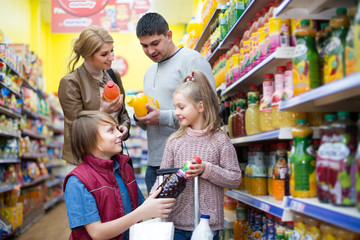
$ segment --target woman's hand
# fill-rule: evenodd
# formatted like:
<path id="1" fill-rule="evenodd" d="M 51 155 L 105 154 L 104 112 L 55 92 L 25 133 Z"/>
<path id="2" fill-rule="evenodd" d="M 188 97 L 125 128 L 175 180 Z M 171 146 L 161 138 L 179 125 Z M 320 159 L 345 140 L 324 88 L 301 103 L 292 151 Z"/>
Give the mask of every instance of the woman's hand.
<path id="1" fill-rule="evenodd" d="M 195 177 L 200 175 L 204 172 L 205 168 L 205 163 L 203 162 L 200 164 L 192 164 L 190 167 L 191 170 L 186 171 L 186 177 L 190 179 L 195 178 Z"/>
<path id="2" fill-rule="evenodd" d="M 123 103 L 124 95 L 122 94 L 112 101 L 108 101 L 102 96 L 100 99 L 100 108 L 99 110 L 110 114 L 116 112 L 120 111 L 122 107 Z"/>
<path id="3" fill-rule="evenodd" d="M 176 200 L 175 198 L 156 198 L 161 191 L 161 187 L 160 187 L 147 198 L 144 203 L 140 206 L 138 211 L 141 211 L 143 217 L 143 221 L 145 219 L 153 218 L 154 217 L 167 218 L 168 216 L 171 212 Z"/>

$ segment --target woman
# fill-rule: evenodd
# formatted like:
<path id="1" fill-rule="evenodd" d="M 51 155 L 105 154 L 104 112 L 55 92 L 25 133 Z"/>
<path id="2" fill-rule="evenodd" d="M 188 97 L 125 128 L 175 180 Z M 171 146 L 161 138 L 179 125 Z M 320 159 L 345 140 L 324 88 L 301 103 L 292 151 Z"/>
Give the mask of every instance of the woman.
<path id="1" fill-rule="evenodd" d="M 99 110 L 111 114 L 116 120 L 119 125 L 119 129 L 122 133 L 122 141 L 126 140 L 129 136 L 130 119 L 123 103 L 125 93 L 122 84 L 119 73 L 115 70 L 114 71 L 120 89 L 121 95 L 114 100 L 110 102 L 104 99 L 102 92 L 106 82 L 113 79 L 106 70 L 111 69 L 111 64 L 114 58 L 113 45 L 113 39 L 109 33 L 103 28 L 99 26 L 90 26 L 81 32 L 78 39 L 75 39 L 72 52 L 74 55 L 68 65 L 69 73 L 61 79 L 58 91 L 59 100 L 63 110 L 65 118 L 64 129 L 64 142 L 62 158 L 68 162 L 73 164 L 77 164 L 74 160 L 71 152 L 70 139 L 70 126 L 80 112 L 84 110 Z M 77 68 L 74 68 L 82 56 L 84 60 L 83 64 Z"/>

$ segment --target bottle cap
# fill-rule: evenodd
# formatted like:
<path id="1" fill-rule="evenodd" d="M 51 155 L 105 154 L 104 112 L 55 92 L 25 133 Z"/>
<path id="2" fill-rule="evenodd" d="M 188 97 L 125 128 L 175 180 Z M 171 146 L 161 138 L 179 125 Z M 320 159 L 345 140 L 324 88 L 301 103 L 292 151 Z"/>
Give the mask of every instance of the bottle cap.
<path id="1" fill-rule="evenodd" d="M 271 73 L 266 74 L 264 75 L 265 79 L 274 79 L 274 75 Z"/>
<path id="2" fill-rule="evenodd" d="M 277 143 L 277 147 L 280 148 L 286 148 L 287 146 L 287 144 L 285 143 Z"/>
<path id="3" fill-rule="evenodd" d="M 337 8 L 336 10 L 336 14 L 346 14 L 347 13 L 347 9 L 345 8 Z"/>
<path id="4" fill-rule="evenodd" d="M 320 25 L 321 29 L 325 29 L 328 25 L 329 27 L 329 23 L 327 22 L 322 22 Z"/>
<path id="5" fill-rule="evenodd" d="M 305 123 L 303 124 L 307 123 L 307 120 L 305 119 L 297 119 L 296 123 L 298 124 Z"/>
<path id="6" fill-rule="evenodd" d="M 279 72 L 280 70 L 280 72 L 284 72 L 286 69 L 286 67 L 284 66 L 277 66 L 276 70 Z"/>
<path id="7" fill-rule="evenodd" d="M 332 119 L 330 120 L 336 119 L 336 115 L 334 114 L 326 114 L 325 116 L 325 120 L 329 120 Z"/>
<path id="8" fill-rule="evenodd" d="M 197 163 L 200 164 L 202 163 L 202 161 L 199 157 L 195 155 L 193 158 L 195 160 L 196 160 Z"/>
<path id="9" fill-rule="evenodd" d="M 349 117 L 350 115 L 350 113 L 345 111 L 341 111 L 337 113 L 337 116 L 340 117 Z"/>
<path id="10" fill-rule="evenodd" d="M 250 92 L 252 90 L 258 91 L 257 90 L 257 85 L 253 84 L 252 83 L 249 87 Z"/>
<path id="11" fill-rule="evenodd" d="M 301 20 L 300 23 L 301 26 L 309 26 L 310 25 L 310 21 L 307 19 L 303 20 Z"/>
<path id="12" fill-rule="evenodd" d="M 200 218 L 210 219 L 210 216 L 208 215 L 201 214 Z"/>
<path id="13" fill-rule="evenodd" d="M 125 101 L 127 104 L 131 103 L 134 99 L 134 97 L 130 95 L 129 95 L 125 97 Z"/>
<path id="14" fill-rule="evenodd" d="M 113 81 L 109 81 L 106 83 L 107 87 L 112 88 L 114 86 L 114 82 Z"/>
<path id="15" fill-rule="evenodd" d="M 292 68 L 292 62 L 290 61 L 286 63 L 286 67 L 288 68 Z"/>

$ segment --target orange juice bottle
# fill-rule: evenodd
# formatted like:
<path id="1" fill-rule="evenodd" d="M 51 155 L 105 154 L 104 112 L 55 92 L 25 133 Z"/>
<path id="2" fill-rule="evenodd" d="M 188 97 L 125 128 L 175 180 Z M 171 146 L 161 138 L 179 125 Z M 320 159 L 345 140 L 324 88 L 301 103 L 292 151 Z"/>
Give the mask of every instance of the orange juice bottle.
<path id="1" fill-rule="evenodd" d="M 263 83 L 263 97 L 260 102 L 260 127 L 261 131 L 270 131 L 274 129 L 272 125 L 272 120 L 271 103 L 272 97 L 274 90 L 274 83 L 273 78 L 274 80 L 274 75 L 272 74 L 265 74 L 265 80 Z"/>
<path id="2" fill-rule="evenodd" d="M 246 165 L 245 172 L 245 188 L 246 192 L 251 194 L 252 190 L 251 188 L 252 186 L 252 181 L 251 183 L 252 178 L 253 168 L 252 168 L 254 164 L 253 158 L 254 146 L 255 145 L 250 145 L 248 149 L 248 164 Z"/>
<path id="3" fill-rule="evenodd" d="M 160 108 L 157 100 L 143 93 L 139 93 L 135 95 L 136 96 L 130 95 L 126 96 L 125 100 L 128 105 L 134 108 L 135 114 L 135 115 L 140 117 L 145 116 L 147 115 L 148 111 L 146 108 L 146 104 L 154 108 Z"/>
<path id="4" fill-rule="evenodd" d="M 233 234 L 234 240 L 244 240 L 245 238 L 245 231 L 247 219 L 246 209 L 246 205 L 240 202 L 239 201 L 237 206 L 236 213 L 236 219 L 234 223 L 234 236 Z"/>
<path id="5" fill-rule="evenodd" d="M 346 37 L 350 24 L 350 20 L 347 15 L 346 16 L 347 12 L 346 8 L 338 8 L 336 11 L 336 16 L 330 20 L 330 26 L 332 30 L 332 36 L 328 45 L 329 54 L 328 57 L 328 81 L 331 82 L 342 78 L 346 76 L 345 67 L 345 53 Z"/>
<path id="6" fill-rule="evenodd" d="M 287 156 L 287 152 L 286 143 L 279 143 L 277 144 L 276 157 L 276 163 L 274 168 L 273 169 L 273 178 L 272 182 L 273 186 L 273 195 L 276 200 L 283 200 L 283 198 L 286 194 L 287 190 L 287 186 L 286 186 L 288 175 Z"/>
<path id="7" fill-rule="evenodd" d="M 276 151 L 277 145 L 275 144 L 271 144 L 269 155 L 268 173 L 268 194 L 271 196 L 273 196 L 273 186 L 272 182 L 273 172 L 273 168 L 275 167 L 276 163 Z"/>
<path id="8" fill-rule="evenodd" d="M 295 31 L 296 45 L 293 60 L 292 59 L 293 67 L 294 96 L 301 94 L 317 87 L 321 85 L 320 59 L 316 48 L 315 41 L 316 30 L 310 27 L 310 20 L 301 20 L 301 27 Z"/>
<path id="9" fill-rule="evenodd" d="M 297 197 L 306 198 L 316 197 L 316 173 L 315 169 L 316 161 L 316 156 L 312 144 L 312 140 L 313 130 L 307 126 L 307 119 L 298 119 L 297 122 L 298 126 L 292 129 L 292 133 L 294 144 L 294 148 L 295 150 L 291 158 L 291 165 L 290 188 L 290 193 L 293 197 Z"/>
<path id="10" fill-rule="evenodd" d="M 283 93 L 284 91 L 284 80 L 285 76 L 284 73 L 287 67 L 283 66 L 279 66 L 276 68 L 277 72 L 275 75 L 275 91 L 272 96 L 272 102 L 271 106 L 272 110 L 272 127 L 275 129 L 279 129 L 281 124 L 281 115 L 282 113 L 278 111 L 278 108 L 281 102 Z"/>
<path id="11" fill-rule="evenodd" d="M 112 81 L 108 81 L 105 86 L 103 91 L 103 95 L 106 100 L 111 102 L 112 101 L 117 98 L 120 94 L 120 90 L 117 84 L 116 84 Z"/>
<path id="12" fill-rule="evenodd" d="M 268 194 L 267 193 L 267 168 L 265 162 L 264 154 L 262 144 L 258 144 L 254 146 L 253 155 L 253 160 L 254 164 L 252 168 L 253 170 L 251 182 L 251 191 L 252 195 L 260 196 Z"/>
<path id="13" fill-rule="evenodd" d="M 355 72 L 356 72 L 356 61 L 354 43 L 354 26 L 355 16 L 357 9 L 357 7 L 352 7 L 348 9 L 348 15 L 350 19 L 351 24 L 348 32 L 346 38 L 345 57 L 345 67 L 346 75 L 349 75 Z"/>
<path id="14" fill-rule="evenodd" d="M 250 85 L 250 89 L 248 93 L 248 107 L 245 113 L 245 123 L 246 131 L 247 135 L 251 135 L 253 134 L 260 133 L 261 132 L 260 128 L 259 107 L 259 93 L 257 89 L 257 85 Z"/>

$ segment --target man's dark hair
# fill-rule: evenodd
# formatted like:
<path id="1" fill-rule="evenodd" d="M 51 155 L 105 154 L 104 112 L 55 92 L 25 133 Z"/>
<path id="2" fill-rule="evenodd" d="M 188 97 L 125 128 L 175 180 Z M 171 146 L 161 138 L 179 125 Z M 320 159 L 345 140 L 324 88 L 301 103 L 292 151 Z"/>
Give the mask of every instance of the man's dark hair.
<path id="1" fill-rule="evenodd" d="M 138 38 L 144 36 L 160 35 L 161 34 L 165 36 L 166 36 L 167 33 L 169 29 L 168 23 L 166 21 L 160 14 L 156 13 L 147 13 L 141 17 L 137 24 L 136 30 L 136 34 Z"/>

